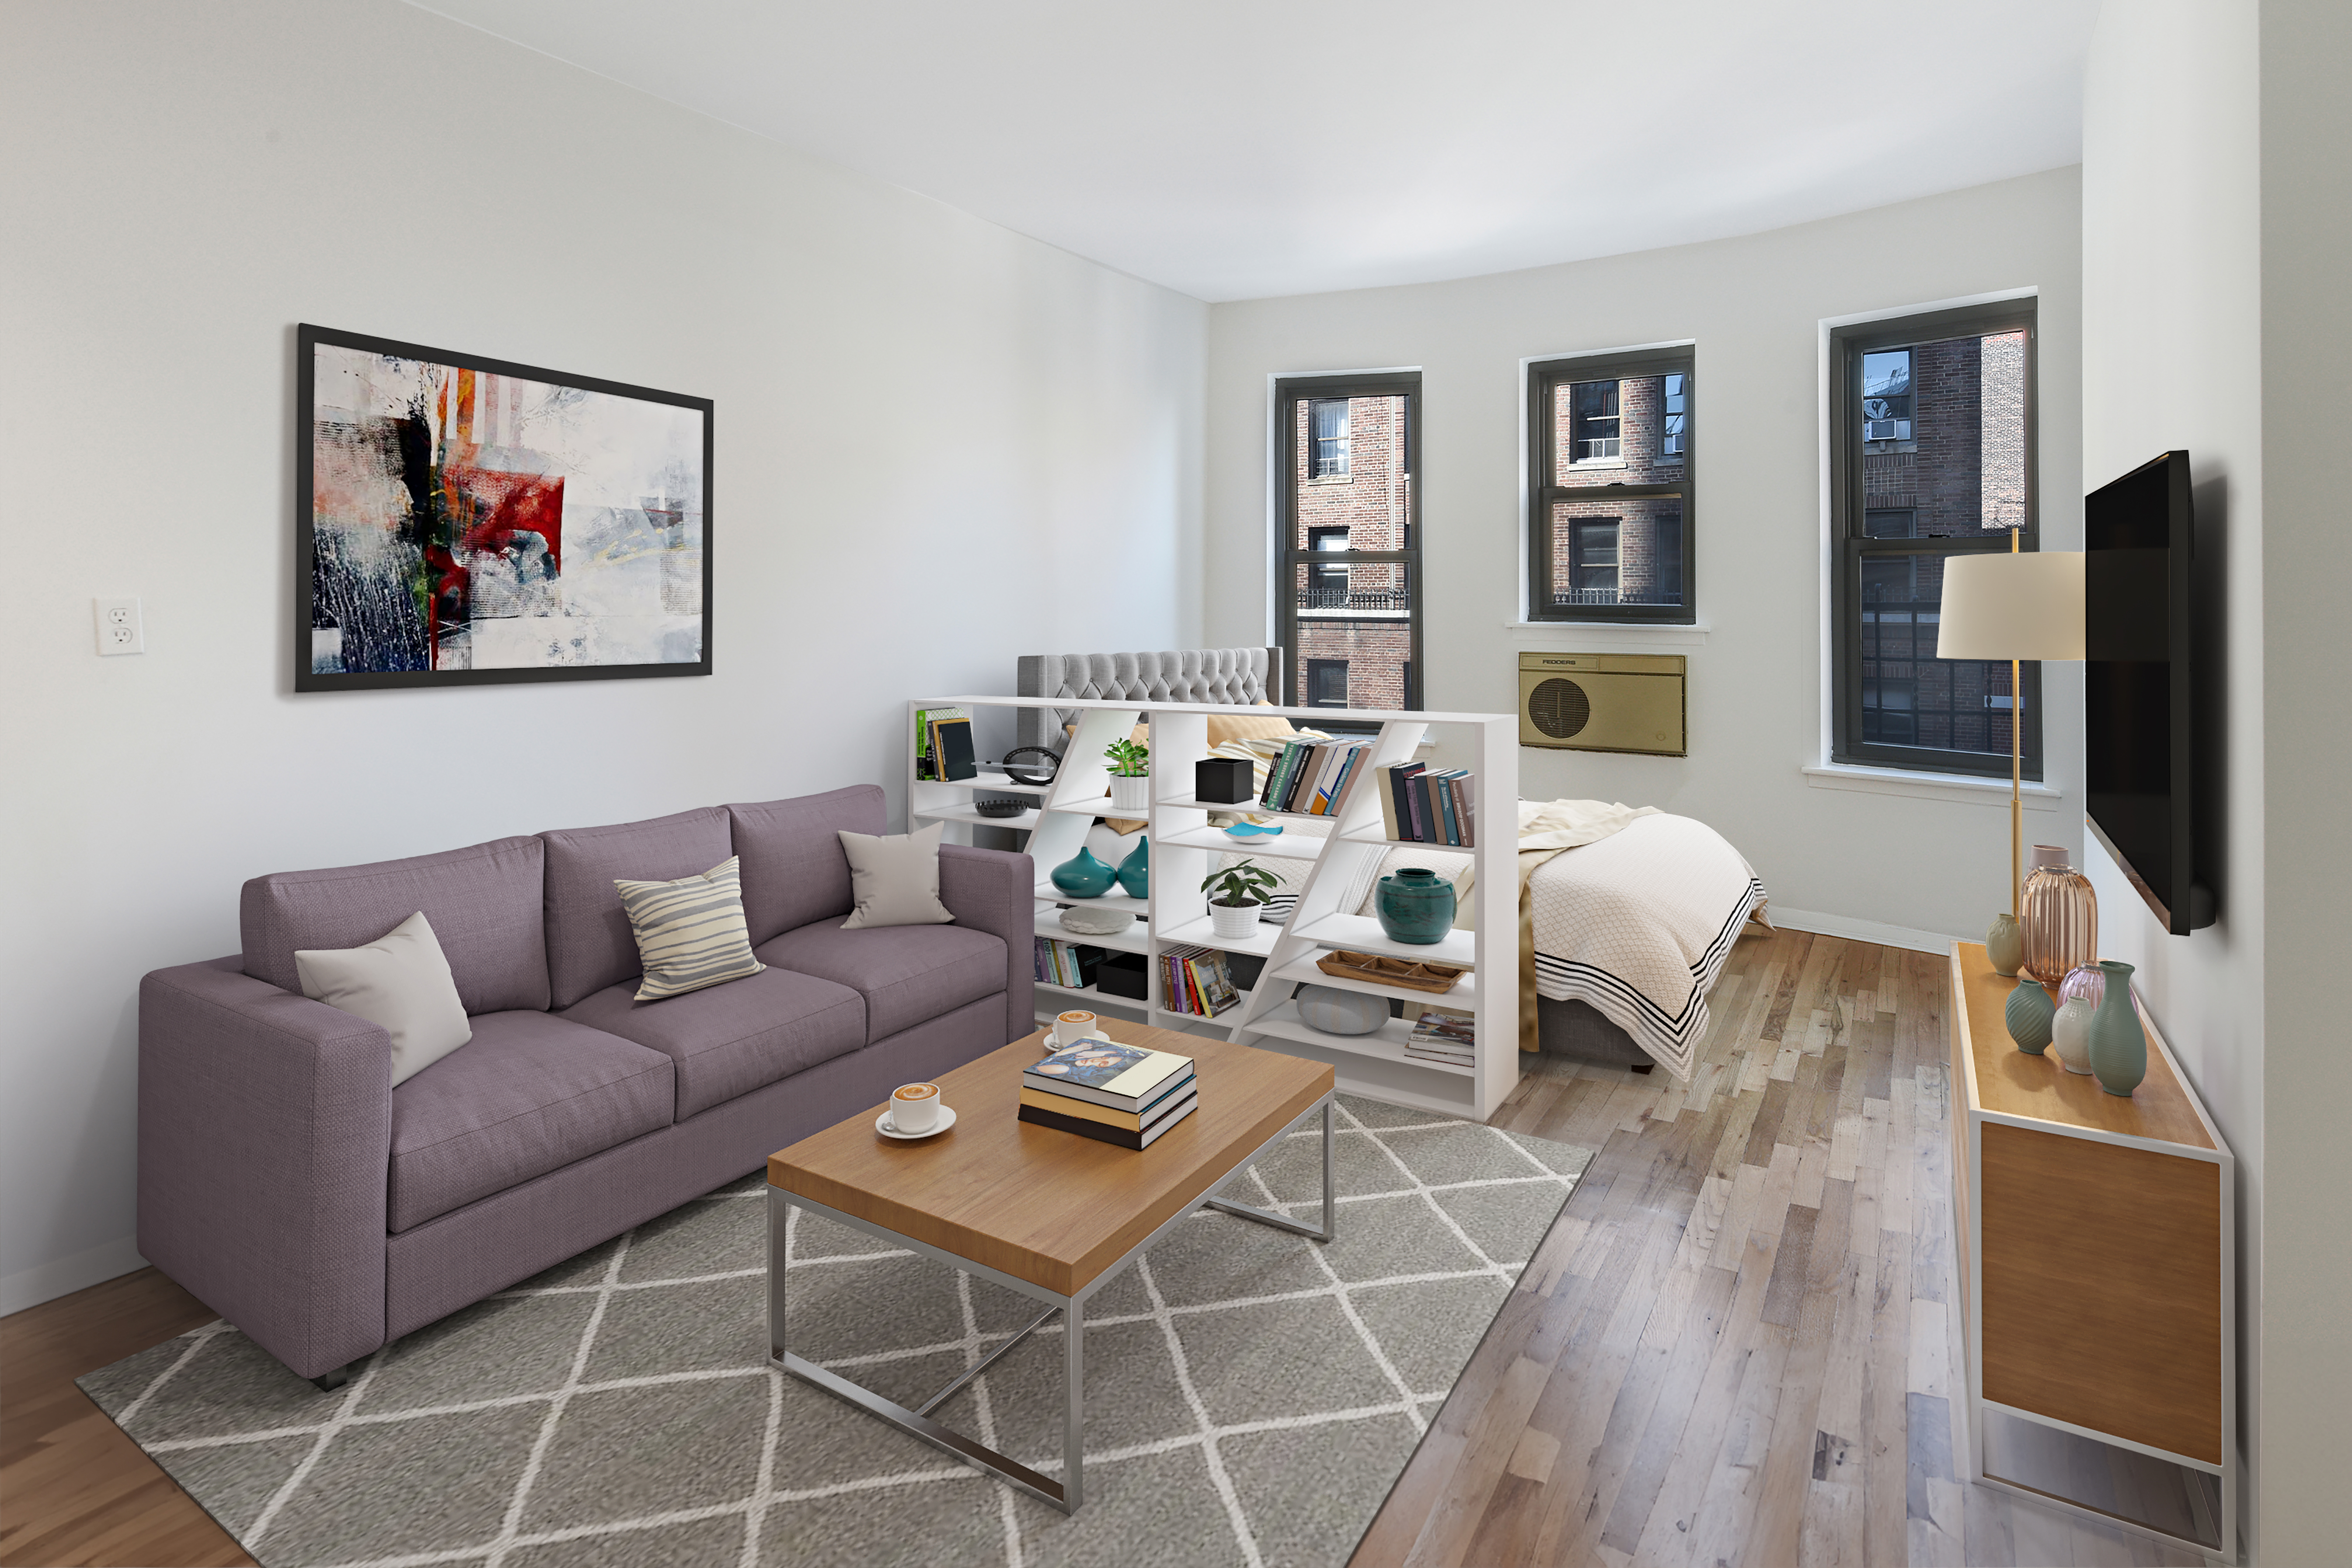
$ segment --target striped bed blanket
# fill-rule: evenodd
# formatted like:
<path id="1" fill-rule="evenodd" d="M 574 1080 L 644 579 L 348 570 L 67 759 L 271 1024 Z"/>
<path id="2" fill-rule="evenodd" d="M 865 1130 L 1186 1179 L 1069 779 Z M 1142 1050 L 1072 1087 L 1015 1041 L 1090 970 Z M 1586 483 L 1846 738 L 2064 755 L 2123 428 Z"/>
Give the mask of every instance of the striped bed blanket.
<path id="1" fill-rule="evenodd" d="M 1687 1079 L 1709 1020 L 1706 999 L 1746 920 L 1764 904 L 1765 889 L 1744 858 L 1718 833 L 1692 818 L 1645 811 L 1604 837 L 1552 854 L 1526 878 L 1524 918 L 1531 927 L 1536 990 L 1542 997 L 1587 1001 L 1678 1078 Z"/>

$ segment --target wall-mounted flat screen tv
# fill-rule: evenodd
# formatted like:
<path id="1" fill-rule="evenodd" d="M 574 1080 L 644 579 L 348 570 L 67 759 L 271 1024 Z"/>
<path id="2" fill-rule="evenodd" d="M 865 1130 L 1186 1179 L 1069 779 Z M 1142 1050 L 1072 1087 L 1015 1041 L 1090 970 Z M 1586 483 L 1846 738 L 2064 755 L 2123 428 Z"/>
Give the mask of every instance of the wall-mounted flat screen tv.
<path id="1" fill-rule="evenodd" d="M 2198 745 L 2193 701 L 2196 650 L 2192 622 L 2193 516 L 2188 453 L 2172 450 L 2089 494 L 2085 505 L 2085 695 L 2088 816 L 2094 832 L 2169 933 L 2181 934 L 2212 922 L 2214 900 L 2199 880 L 2193 774 Z"/>

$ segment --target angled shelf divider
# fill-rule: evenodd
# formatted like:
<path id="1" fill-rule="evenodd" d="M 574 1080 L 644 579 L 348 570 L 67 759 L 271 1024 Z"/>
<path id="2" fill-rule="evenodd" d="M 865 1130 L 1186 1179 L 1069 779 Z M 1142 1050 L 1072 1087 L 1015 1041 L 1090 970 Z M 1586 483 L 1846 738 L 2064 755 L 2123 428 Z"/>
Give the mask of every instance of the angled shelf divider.
<path id="1" fill-rule="evenodd" d="M 1036 935 L 1146 955 L 1150 994 L 1139 1000 L 1039 983 L 1041 1012 L 1076 1004 L 1327 1062 L 1335 1067 L 1341 1089 L 1391 1102 L 1484 1121 L 1518 1079 L 1516 830 L 1517 745 L 1517 715 L 1277 708 L 1246 709 L 1255 717 L 1282 717 L 1305 729 L 1343 724 L 1371 740 L 1365 774 L 1336 816 L 1268 812 L 1254 803 L 1206 803 L 1192 796 L 1193 763 L 1208 755 L 1207 720 L 1236 712 L 1226 706 L 964 696 L 910 701 L 903 737 L 912 742 L 914 712 L 926 709 L 1050 709 L 1079 715 L 1060 771 L 1049 785 L 1018 785 L 998 772 L 951 783 L 914 778 L 911 742 L 908 764 L 908 826 L 929 821 L 1015 829 L 1036 865 Z M 1047 873 L 1076 854 L 1096 817 L 1112 817 L 1105 748 L 1145 721 L 1150 725 L 1150 897 L 1071 900 L 1053 887 Z M 1442 731 L 1447 753 L 1476 775 L 1481 821 L 1504 824 L 1498 847 L 1405 843 L 1387 838 L 1376 770 L 1413 760 L 1431 731 Z M 1475 872 L 1465 924 L 1429 946 L 1393 942 L 1372 919 L 1342 907 L 1393 847 L 1471 857 Z M 1215 937 L 1202 882 L 1227 855 L 1310 864 L 1288 919 L 1235 941 Z M 1184 944 L 1265 959 L 1261 980 L 1213 1019 L 1167 1011 L 1157 994 L 1161 952 Z M 1358 1037 L 1324 1034 L 1303 1021 L 1291 994 L 1299 983 L 1387 996 L 1406 1004 L 1407 1015 Z M 1434 994 L 1321 973 L 1316 960 L 1337 948 L 1467 968 L 1450 992 Z M 1474 1014 L 1476 1043 L 1469 1067 L 1406 1057 L 1413 1003 Z M 1237 845 L 1210 825 L 1211 814 L 1241 814 L 1284 822 L 1327 824 L 1328 837 L 1290 831 L 1270 844 Z M 1082 903 L 1136 913 L 1137 923 L 1115 936 L 1083 936 L 1058 926 L 1058 905 Z M 982 818 L 969 804 L 975 791 L 1023 796 L 1036 804 L 1018 817 Z"/>

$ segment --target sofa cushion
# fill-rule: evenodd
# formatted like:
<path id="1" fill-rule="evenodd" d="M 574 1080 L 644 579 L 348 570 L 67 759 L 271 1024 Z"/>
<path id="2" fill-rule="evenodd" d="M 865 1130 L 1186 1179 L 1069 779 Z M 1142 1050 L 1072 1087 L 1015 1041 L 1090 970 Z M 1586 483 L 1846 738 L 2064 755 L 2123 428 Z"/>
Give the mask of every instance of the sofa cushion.
<path id="1" fill-rule="evenodd" d="M 503 1011 L 476 1016 L 468 1046 L 430 1065 L 393 1091 L 387 1229 L 394 1233 L 671 1123 L 674 1112 L 674 1070 L 670 1057 L 627 1040 L 537 1011 Z"/>
<path id="2" fill-rule="evenodd" d="M 350 949 L 373 942 L 417 912 L 425 913 L 446 955 L 458 994 L 468 1015 L 550 1005 L 549 964 L 541 911 L 544 855 L 539 838 L 516 837 L 406 859 L 262 876 L 245 883 L 239 903 L 245 973 L 299 994 L 300 982 L 293 954 L 297 949 Z"/>
<path id="3" fill-rule="evenodd" d="M 705 872 L 732 854 L 730 816 L 722 807 L 708 807 L 660 818 L 612 826 L 552 831 L 541 835 L 546 856 L 544 922 L 551 1007 L 562 1011 L 595 992 L 641 973 L 638 951 L 615 884 L 616 879 L 671 880 Z"/>
<path id="4" fill-rule="evenodd" d="M 754 950 L 762 962 L 852 987 L 865 997 L 866 1038 L 870 1044 L 1006 988 L 1008 955 L 1004 942 L 995 935 L 950 924 L 845 930 L 839 919 L 808 924 L 775 938 Z"/>
<path id="5" fill-rule="evenodd" d="M 629 981 L 593 994 L 560 1016 L 617 1036 L 667 1056 L 675 1065 L 677 1120 L 683 1120 L 866 1044 L 866 1004 L 858 992 L 845 985 L 791 970 L 763 967 L 759 974 L 655 1002 L 636 1002 Z"/>
<path id="6" fill-rule="evenodd" d="M 861 784 L 814 795 L 764 803 L 730 805 L 734 852 L 740 857 L 747 923 L 754 945 L 810 923 L 848 914 L 854 906 L 850 869 L 836 834 L 841 830 L 880 836 L 887 827 L 887 800 L 879 785 Z"/>

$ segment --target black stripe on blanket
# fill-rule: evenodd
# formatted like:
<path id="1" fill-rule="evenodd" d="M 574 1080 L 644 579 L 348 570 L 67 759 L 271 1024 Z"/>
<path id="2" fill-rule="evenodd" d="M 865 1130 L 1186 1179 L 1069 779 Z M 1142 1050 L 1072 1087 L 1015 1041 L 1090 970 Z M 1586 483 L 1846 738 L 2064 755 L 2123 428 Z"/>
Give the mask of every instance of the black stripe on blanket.
<path id="1" fill-rule="evenodd" d="M 1670 1016 L 1630 983 L 1603 969 L 1538 952 L 1535 955 L 1538 976 L 1615 1000 L 1636 1014 L 1647 1028 L 1678 1047 L 1689 1045 L 1689 1036 L 1705 1016 L 1704 1003 L 1749 912 L 1765 893 L 1761 881 L 1751 878 L 1748 889 L 1718 933 L 1690 967 L 1694 988 L 1681 1013 Z"/>

